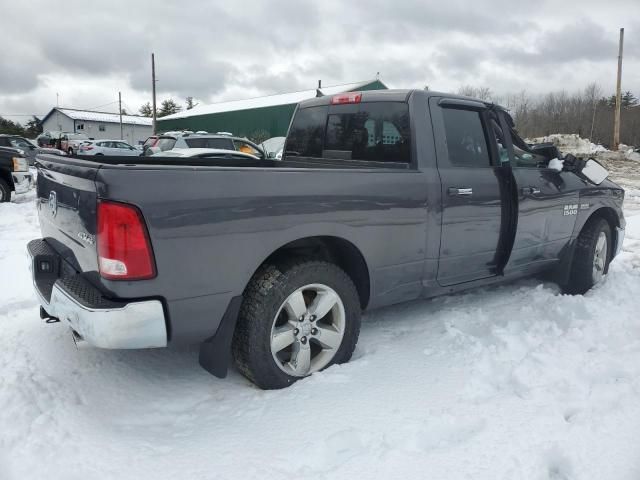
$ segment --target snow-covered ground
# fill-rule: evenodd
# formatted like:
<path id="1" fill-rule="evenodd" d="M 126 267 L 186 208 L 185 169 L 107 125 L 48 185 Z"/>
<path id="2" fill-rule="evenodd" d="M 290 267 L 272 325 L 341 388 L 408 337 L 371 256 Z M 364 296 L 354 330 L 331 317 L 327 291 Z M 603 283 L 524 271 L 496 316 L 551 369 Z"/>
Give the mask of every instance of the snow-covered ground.
<path id="1" fill-rule="evenodd" d="M 312 479 L 556 479 L 640 479 L 640 189 L 630 183 L 626 208 L 628 227 L 623 253 L 614 262 L 605 283 L 582 297 L 561 296 L 556 286 L 533 280 L 375 311 L 364 317 L 359 345 L 351 363 L 330 368 L 281 391 L 260 392 L 235 371 L 224 381 L 208 375 L 197 365 L 197 348 L 141 351 L 76 350 L 67 330 L 62 324 L 47 325 L 40 321 L 27 267 L 26 242 L 39 235 L 32 194 L 12 204 L 0 204 L 0 479 Z"/>

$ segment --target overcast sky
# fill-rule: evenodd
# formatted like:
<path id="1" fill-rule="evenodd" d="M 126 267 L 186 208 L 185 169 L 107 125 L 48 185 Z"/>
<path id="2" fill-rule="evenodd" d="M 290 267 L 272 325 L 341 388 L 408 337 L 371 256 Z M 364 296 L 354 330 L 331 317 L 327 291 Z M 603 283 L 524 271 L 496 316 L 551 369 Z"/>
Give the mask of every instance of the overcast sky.
<path id="1" fill-rule="evenodd" d="M 579 1 L 451 0 L 318 1 L 288 0 L 252 1 L 78 1 L 0 0 L 0 116 L 44 114 L 56 103 L 56 92 L 61 106 L 117 112 L 117 93 L 122 90 L 124 107 L 131 113 L 151 98 L 150 53 L 155 51 L 159 101 L 170 96 L 183 104 L 185 96 L 193 96 L 203 103 L 314 88 L 319 78 L 326 85 L 373 79 L 377 74 L 391 88 L 421 88 L 428 84 L 434 90 L 455 91 L 463 85 L 487 86 L 499 94 L 525 90 L 533 94 L 553 90 L 577 90 L 596 80 L 607 94 L 614 91 L 619 27 L 625 27 L 625 61 L 623 71 L 623 90 L 632 90 L 640 97 L 640 0 Z M 29 117 L 11 117 L 25 122 Z"/>

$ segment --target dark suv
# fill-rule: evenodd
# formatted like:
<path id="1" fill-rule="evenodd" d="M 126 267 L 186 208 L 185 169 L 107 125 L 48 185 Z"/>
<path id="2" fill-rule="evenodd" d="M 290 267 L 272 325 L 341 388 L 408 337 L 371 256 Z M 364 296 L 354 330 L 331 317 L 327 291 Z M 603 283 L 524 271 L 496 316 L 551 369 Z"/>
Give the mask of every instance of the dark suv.
<path id="1" fill-rule="evenodd" d="M 5 147 L 18 149 L 23 152 L 24 156 L 28 159 L 30 165 L 34 164 L 36 154 L 38 153 L 36 146 L 29 141 L 23 137 L 16 135 L 12 135 L 0 134 L 0 147 Z"/>

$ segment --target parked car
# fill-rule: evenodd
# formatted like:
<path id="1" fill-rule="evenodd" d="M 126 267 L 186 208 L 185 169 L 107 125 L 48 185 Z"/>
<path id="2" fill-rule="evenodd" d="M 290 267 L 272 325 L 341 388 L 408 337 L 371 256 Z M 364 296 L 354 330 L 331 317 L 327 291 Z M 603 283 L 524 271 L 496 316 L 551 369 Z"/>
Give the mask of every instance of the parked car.
<path id="1" fill-rule="evenodd" d="M 82 133 L 64 133 L 61 137 L 61 142 L 60 149 L 68 153 L 68 155 L 73 155 L 78 153 L 80 144 L 90 139 L 87 135 Z"/>
<path id="2" fill-rule="evenodd" d="M 19 194 L 26 193 L 33 185 L 31 173 L 29 171 L 29 164 L 23 149 L 4 147 L 0 146 L 0 203 L 6 202 L 10 202 L 12 192 Z"/>
<path id="3" fill-rule="evenodd" d="M 164 151 L 170 150 L 174 147 L 177 137 L 173 135 L 153 135 L 148 138 L 143 145 L 143 156 L 150 156 L 159 152 Z"/>
<path id="4" fill-rule="evenodd" d="M 233 150 L 218 149 L 210 148 L 174 148 L 174 149 L 162 152 L 155 153 L 151 157 L 201 158 L 230 159 L 260 160 L 261 158 L 251 154 Z"/>
<path id="5" fill-rule="evenodd" d="M 30 165 L 33 165 L 35 160 L 36 155 L 38 152 L 37 146 L 32 143 L 28 140 L 23 137 L 16 135 L 0 134 L 0 147 L 6 147 L 19 149 L 28 160 Z"/>
<path id="6" fill-rule="evenodd" d="M 582 294 L 603 279 L 624 238 L 623 189 L 606 178 L 608 172 L 596 162 L 567 157 L 559 169 L 546 154 L 532 150 L 517 134 L 507 110 L 480 100 L 423 90 L 358 91 L 301 102 L 293 116 L 282 161 L 238 162 L 161 157 L 90 159 L 38 156 L 37 201 L 42 236 L 29 243 L 34 283 L 42 305 L 42 316 L 58 318 L 69 325 L 76 341 L 104 348 L 151 348 L 183 343 L 200 343 L 200 364 L 214 375 L 225 376 L 231 352 L 241 373 L 262 388 L 280 388 L 333 364 L 349 361 L 358 339 L 361 311 L 406 301 L 442 295 L 544 273 L 570 294 Z"/>
<path id="7" fill-rule="evenodd" d="M 142 153 L 137 149 L 127 143 L 120 140 L 95 140 L 91 141 L 85 141 L 80 144 L 78 154 L 90 156 L 91 155 L 103 156 L 107 155 L 112 156 L 138 156 Z"/>
<path id="8" fill-rule="evenodd" d="M 14 135 L 0 134 L 0 147 L 5 146 L 3 147 L 17 148 L 28 160 L 30 166 L 34 165 L 37 154 L 43 154 L 45 153 L 57 155 L 64 155 L 67 153 L 54 148 L 39 147 L 26 138 Z"/>
<path id="9" fill-rule="evenodd" d="M 63 132 L 57 131 L 45 131 L 36 137 L 36 140 L 38 147 L 54 147 L 57 140 Z"/>
<path id="10" fill-rule="evenodd" d="M 260 146 L 245 138 L 235 137 L 226 133 L 220 133 L 216 134 L 190 134 L 178 136 L 172 148 L 178 149 L 199 148 L 219 149 L 237 151 L 249 154 L 259 158 L 266 158 L 266 155 Z"/>

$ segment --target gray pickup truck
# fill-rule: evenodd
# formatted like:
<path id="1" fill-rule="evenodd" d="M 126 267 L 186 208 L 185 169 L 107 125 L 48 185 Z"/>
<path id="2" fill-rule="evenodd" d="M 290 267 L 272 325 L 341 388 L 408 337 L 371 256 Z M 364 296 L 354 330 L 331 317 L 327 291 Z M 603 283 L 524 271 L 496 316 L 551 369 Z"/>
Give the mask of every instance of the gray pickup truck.
<path id="1" fill-rule="evenodd" d="M 336 363 L 349 361 L 356 344 L 363 310 L 545 273 L 569 293 L 581 294 L 602 279 L 623 241 L 625 222 L 622 212 L 623 192 L 596 162 L 567 157 L 558 169 L 557 151 L 551 146 L 531 147 L 520 139 L 507 112 L 499 106 L 464 97 L 425 91 L 394 90 L 357 92 L 310 100 L 298 105 L 291 124 L 282 161 L 235 158 L 182 159 L 154 157 L 65 158 L 43 155 L 38 157 L 37 201 L 42 237 L 29 243 L 34 283 L 42 305 L 41 315 L 68 323 L 76 341 L 104 348 L 146 348 L 200 342 L 200 364 L 214 375 L 225 376 L 232 355 L 240 371 L 262 388 L 279 388 Z"/>

